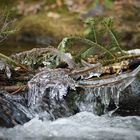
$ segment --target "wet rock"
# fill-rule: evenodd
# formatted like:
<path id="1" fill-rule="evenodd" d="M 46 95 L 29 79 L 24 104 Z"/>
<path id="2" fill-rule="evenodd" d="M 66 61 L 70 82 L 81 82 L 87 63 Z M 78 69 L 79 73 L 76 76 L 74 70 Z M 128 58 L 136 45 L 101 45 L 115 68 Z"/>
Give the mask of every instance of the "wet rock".
<path id="1" fill-rule="evenodd" d="M 137 77 L 135 81 L 130 84 L 121 94 L 119 104 L 119 109 L 115 112 L 117 113 L 124 116 L 132 115 L 136 115 L 140 116 L 140 77 Z"/>
<path id="2" fill-rule="evenodd" d="M 17 96 L 13 97 L 9 95 L 10 94 L 4 92 L 0 92 L 0 126 L 5 127 L 13 127 L 18 124 L 24 124 L 26 122 L 30 120 L 30 119 L 26 113 L 24 112 L 26 111 L 25 107 L 22 106 L 23 101 L 24 103 L 24 98 L 23 98 L 19 96 Z"/>

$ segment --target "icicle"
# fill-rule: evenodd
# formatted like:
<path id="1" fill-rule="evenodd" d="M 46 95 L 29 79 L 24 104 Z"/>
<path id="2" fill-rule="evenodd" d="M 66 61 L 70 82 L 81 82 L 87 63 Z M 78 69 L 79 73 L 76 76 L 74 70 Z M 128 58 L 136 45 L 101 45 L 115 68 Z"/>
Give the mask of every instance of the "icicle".
<path id="1" fill-rule="evenodd" d="M 0 70 L 3 70 L 5 68 L 5 64 L 1 59 L 0 61 Z"/>
<path id="2" fill-rule="evenodd" d="M 97 97 L 101 95 L 100 91 L 101 93 L 101 87 L 98 87 L 94 89 L 96 90 L 95 95 Z"/>
<path id="3" fill-rule="evenodd" d="M 113 100 L 117 108 L 119 106 L 119 102 L 120 90 L 116 88 L 118 87 L 114 86 L 110 89 L 112 89 L 111 96 L 111 97 Z"/>
<path id="4" fill-rule="evenodd" d="M 135 77 L 130 77 L 132 78 L 128 78 L 128 79 L 121 82 L 120 84 L 116 85 L 119 91 L 122 91 L 132 83 L 135 79 Z"/>
<path id="5" fill-rule="evenodd" d="M 9 66 L 6 65 L 5 71 L 8 78 L 10 79 L 11 75 L 11 72 Z"/>
<path id="6" fill-rule="evenodd" d="M 62 100 L 64 95 L 65 96 L 66 96 L 68 88 L 74 89 L 75 88 L 75 84 L 73 80 L 63 71 L 55 70 L 47 70 L 49 71 L 44 71 L 38 74 L 31 79 L 28 83 L 29 90 L 28 95 L 28 106 L 33 106 L 39 104 L 41 102 L 44 95 L 48 94 L 48 97 L 51 99 Z"/>
<path id="7" fill-rule="evenodd" d="M 76 104 L 80 110 L 81 111 L 85 111 L 94 112 L 94 107 L 93 107 L 95 100 L 95 89 L 93 88 L 85 88 L 84 90 L 84 94 L 80 94 L 76 101 Z"/>
<path id="8" fill-rule="evenodd" d="M 101 95 L 102 102 L 105 106 L 105 108 L 107 108 L 110 102 L 110 99 L 111 97 L 109 89 L 111 87 L 104 87 Z"/>

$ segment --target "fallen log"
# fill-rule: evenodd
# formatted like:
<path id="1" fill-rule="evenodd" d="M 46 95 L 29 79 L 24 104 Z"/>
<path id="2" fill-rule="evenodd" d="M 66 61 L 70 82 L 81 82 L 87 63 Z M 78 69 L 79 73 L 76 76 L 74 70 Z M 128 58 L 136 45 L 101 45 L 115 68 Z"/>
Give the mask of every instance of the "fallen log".
<path id="1" fill-rule="evenodd" d="M 136 69 L 131 72 L 128 72 L 123 74 L 117 75 L 119 76 L 113 75 L 113 77 L 110 77 L 106 79 L 101 79 L 95 80 L 94 78 L 89 80 L 82 80 L 78 81 L 76 86 L 78 87 L 87 88 L 103 87 L 104 86 L 111 86 L 115 85 L 120 84 L 121 87 L 122 85 L 122 91 L 127 85 L 127 81 L 128 83 L 128 84 L 132 82 L 129 81 L 133 81 L 135 78 L 140 72 L 140 67 L 139 65 Z M 121 84 L 124 82 L 125 85 Z"/>
<path id="2" fill-rule="evenodd" d="M 140 65 L 140 58 L 133 58 L 135 59 L 130 59 L 122 61 L 119 63 L 109 64 L 111 65 L 105 66 L 98 65 L 95 67 L 90 67 L 85 69 L 85 68 L 82 70 L 76 70 L 72 71 L 69 75 L 73 77 L 81 76 L 84 77 L 88 77 L 89 74 L 92 73 L 93 73 L 93 75 L 97 73 L 98 73 L 100 77 L 100 75 L 105 75 L 118 74 L 127 70 L 133 70 Z M 93 77 L 92 76 L 90 77 L 89 78 Z"/>

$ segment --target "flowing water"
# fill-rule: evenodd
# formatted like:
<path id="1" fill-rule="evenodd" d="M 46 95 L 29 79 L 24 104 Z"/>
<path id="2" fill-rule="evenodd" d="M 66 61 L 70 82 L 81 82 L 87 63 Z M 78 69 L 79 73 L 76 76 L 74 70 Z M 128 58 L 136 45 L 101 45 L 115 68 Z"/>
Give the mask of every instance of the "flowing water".
<path id="1" fill-rule="evenodd" d="M 140 138 L 140 117 L 133 116 L 125 117 L 111 117 L 107 115 L 99 116 L 94 115 L 93 113 L 87 112 L 81 112 L 77 114 L 67 118 L 64 118 L 58 119 L 54 121 L 45 120 L 43 121 L 41 120 L 37 117 L 33 119 L 29 122 L 25 124 L 22 126 L 17 126 L 13 128 L 8 129 L 2 128 L 0 130 L 0 139 L 19 140 L 34 140 L 32 139 L 39 140 L 113 140 L 139 140 Z"/>
<path id="2" fill-rule="evenodd" d="M 84 98 L 83 100 L 80 100 L 81 96 L 78 96 L 75 101 L 80 110 L 80 112 L 72 116 L 72 114 L 67 106 L 63 97 L 66 96 L 67 92 L 68 86 L 74 89 L 74 82 L 71 78 L 66 75 L 64 71 L 58 73 L 58 71 L 46 71 L 40 73 L 30 80 L 28 84 L 29 88 L 28 97 L 28 103 L 29 111 L 21 105 L 17 104 L 19 109 L 25 112 L 32 119 L 28 122 L 23 125 L 18 125 L 13 128 L 0 128 L 0 139 L 9 140 L 34 140 L 32 139 L 39 140 L 94 140 L 136 140 L 140 140 L 140 117 L 136 116 L 121 117 L 119 116 L 111 116 L 109 112 L 101 116 L 95 115 L 95 106 L 98 102 L 94 99 L 99 96 L 101 99 L 101 103 L 108 107 L 111 97 L 117 106 L 118 106 L 120 92 L 119 92 L 118 88 L 121 89 L 120 86 L 104 87 L 94 88 L 84 90 L 85 94 L 83 94 Z M 50 101 L 49 104 L 50 105 L 49 110 L 43 110 L 41 103 L 42 99 L 47 93 Z M 56 112 L 60 112 L 60 110 L 63 110 L 62 116 L 58 116 L 58 119 L 55 114 Z M 126 82 L 126 86 L 131 81 Z M 11 96 L 7 96 L 8 100 Z M 59 118 L 59 117 L 63 116 L 63 118 Z M 53 117 L 55 119 L 49 119 Z M 47 90 L 49 88 L 52 90 Z M 49 107 L 45 106 L 47 108 Z"/>

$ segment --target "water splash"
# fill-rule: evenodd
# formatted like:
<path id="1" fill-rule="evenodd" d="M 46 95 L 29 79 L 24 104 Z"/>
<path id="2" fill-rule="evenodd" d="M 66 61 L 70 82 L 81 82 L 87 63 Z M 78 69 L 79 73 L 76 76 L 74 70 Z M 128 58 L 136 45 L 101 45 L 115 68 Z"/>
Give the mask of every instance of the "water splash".
<path id="1" fill-rule="evenodd" d="M 69 116 L 70 114 L 69 108 L 68 108 L 66 103 L 63 97 L 67 95 L 69 88 L 74 89 L 75 89 L 75 82 L 68 76 L 64 70 L 60 70 L 58 69 L 56 70 L 47 70 L 40 73 L 39 73 L 31 79 L 28 83 L 29 90 L 28 95 L 28 106 L 33 110 L 38 113 L 46 111 L 50 114 L 52 119 L 59 117 Z"/>

